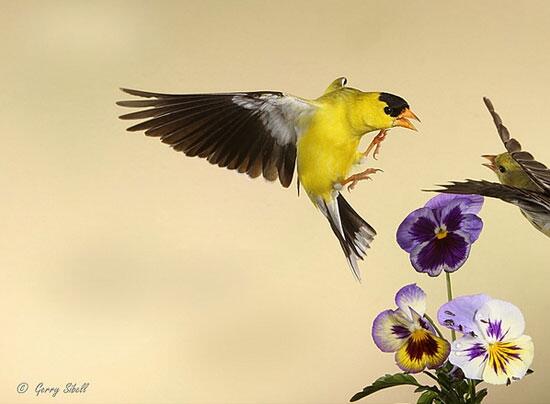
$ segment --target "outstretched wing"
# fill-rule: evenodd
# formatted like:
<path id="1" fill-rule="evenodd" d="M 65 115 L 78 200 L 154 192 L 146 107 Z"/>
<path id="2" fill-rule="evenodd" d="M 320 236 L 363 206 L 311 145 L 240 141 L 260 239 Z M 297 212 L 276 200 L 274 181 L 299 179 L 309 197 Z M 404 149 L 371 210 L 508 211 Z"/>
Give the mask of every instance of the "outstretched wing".
<path id="1" fill-rule="evenodd" d="M 509 130 L 504 126 L 500 117 L 495 111 L 491 101 L 488 98 L 484 97 L 484 102 L 492 116 L 500 137 L 506 149 L 512 157 L 526 172 L 533 181 L 543 190 L 548 194 L 550 194 L 550 170 L 542 163 L 534 159 L 533 155 L 526 151 L 522 150 L 521 144 L 515 139 L 510 137 Z"/>
<path id="2" fill-rule="evenodd" d="M 474 194 L 501 199 L 502 200 L 515 205 L 528 212 L 532 213 L 533 215 L 540 214 L 550 215 L 550 196 L 533 191 L 513 187 L 497 183 L 490 182 L 482 180 L 481 181 L 469 179 L 463 182 L 458 182 L 452 181 L 451 184 L 440 185 L 444 189 L 433 190 L 437 192 L 455 194 Z"/>
<path id="3" fill-rule="evenodd" d="M 189 156 L 198 156 L 206 159 L 213 164 L 246 173 L 253 178 L 263 175 L 269 182 L 278 179 L 285 188 L 291 184 L 295 168 L 297 139 L 301 134 L 301 129 L 315 109 L 313 105 L 299 98 L 273 91 L 211 94 L 162 94 L 126 89 L 121 89 L 126 93 L 147 99 L 141 99 L 117 102 L 119 106 L 142 109 L 119 117 L 124 120 L 143 119 L 146 120 L 128 128 L 127 131 L 145 131 L 146 135 L 160 138 L 165 143 Z"/>

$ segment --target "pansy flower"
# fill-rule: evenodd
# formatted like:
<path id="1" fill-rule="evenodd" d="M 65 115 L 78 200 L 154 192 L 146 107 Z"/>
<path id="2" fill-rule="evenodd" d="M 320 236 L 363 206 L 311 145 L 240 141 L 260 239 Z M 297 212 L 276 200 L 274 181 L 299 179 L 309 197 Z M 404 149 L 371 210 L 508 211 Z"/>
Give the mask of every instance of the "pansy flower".
<path id="1" fill-rule="evenodd" d="M 450 346 L 448 342 L 436 335 L 433 328 L 424 316 L 426 308 L 426 295 L 422 289 L 414 284 L 402 287 L 397 293 L 395 299 L 398 308 L 394 310 L 386 310 L 379 314 L 373 322 L 372 333 L 373 340 L 379 349 L 384 352 L 395 352 L 395 359 L 398 366 L 404 371 L 412 373 L 417 373 L 427 368 L 433 369 L 442 366 L 449 354 Z"/>
<path id="2" fill-rule="evenodd" d="M 531 337 L 524 335 L 525 322 L 521 311 L 514 305 L 504 301 L 493 299 L 485 295 L 476 295 L 457 298 L 443 305 L 438 312 L 438 319 L 441 324 L 466 334 L 452 343 L 449 361 L 460 368 L 468 379 L 482 380 L 492 384 L 507 384 L 514 380 L 520 380 L 526 373 L 533 360 L 534 348 Z"/>
<path id="3" fill-rule="evenodd" d="M 481 209 L 484 197 L 476 195 L 464 195 L 440 194 L 428 201 L 425 206 L 410 213 L 397 229 L 397 241 L 401 248 L 410 254 L 410 260 L 414 268 L 419 272 L 424 272 L 431 276 L 437 276 L 443 271 L 454 272 L 464 264 L 469 256 L 471 244 L 475 242 L 479 236 L 483 225 L 482 220 L 476 215 Z"/>

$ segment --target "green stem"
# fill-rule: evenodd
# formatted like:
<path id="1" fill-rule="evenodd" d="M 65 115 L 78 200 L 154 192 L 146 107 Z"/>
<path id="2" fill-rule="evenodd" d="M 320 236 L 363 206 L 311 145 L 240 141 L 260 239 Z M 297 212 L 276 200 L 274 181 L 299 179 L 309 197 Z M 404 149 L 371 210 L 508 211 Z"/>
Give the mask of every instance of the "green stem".
<path id="1" fill-rule="evenodd" d="M 428 314 L 424 314 L 424 316 L 433 327 L 440 338 L 444 339 L 444 337 L 440 330 L 437 326 L 433 320 Z"/>
<path id="2" fill-rule="evenodd" d="M 445 272 L 446 277 L 447 295 L 448 301 L 451 301 L 453 298 L 451 281 L 450 274 L 449 272 Z M 452 341 L 455 341 L 456 339 L 456 332 L 453 330 L 451 330 L 451 337 Z"/>
<path id="3" fill-rule="evenodd" d="M 425 374 L 434 380 L 439 384 L 439 379 L 431 373 L 427 371 L 423 371 L 424 375 Z"/>
<path id="4" fill-rule="evenodd" d="M 471 403 L 475 403 L 476 393 L 476 386 L 475 381 L 470 379 L 469 381 L 470 387 L 470 401 Z"/>

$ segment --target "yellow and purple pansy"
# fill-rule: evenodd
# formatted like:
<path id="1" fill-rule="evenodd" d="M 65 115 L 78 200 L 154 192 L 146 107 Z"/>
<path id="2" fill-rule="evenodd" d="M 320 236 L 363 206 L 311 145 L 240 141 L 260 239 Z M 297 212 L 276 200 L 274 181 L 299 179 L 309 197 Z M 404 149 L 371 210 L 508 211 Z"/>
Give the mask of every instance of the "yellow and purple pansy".
<path id="1" fill-rule="evenodd" d="M 417 271 L 426 273 L 431 276 L 437 276 L 443 271 L 454 272 L 464 264 L 469 256 L 471 244 L 477 240 L 481 232 L 483 225 L 482 221 L 477 215 L 483 204 L 483 197 L 476 195 L 466 195 L 440 194 L 428 201 L 425 206 L 410 213 L 400 225 L 397 231 L 397 241 L 401 248 L 410 254 L 410 262 Z"/>
<path id="2" fill-rule="evenodd" d="M 426 308 L 426 293 L 414 283 L 400 289 L 394 298 L 398 309 L 384 311 L 375 318 L 372 328 L 372 336 L 375 343 L 382 352 L 395 352 L 395 359 L 397 364 L 404 372 L 417 373 L 427 368 L 433 369 L 442 366 L 448 357 L 451 348 L 447 341 L 437 336 L 434 329 L 424 316 Z"/>
<path id="3" fill-rule="evenodd" d="M 452 343 L 449 361 L 460 368 L 468 379 L 482 380 L 491 384 L 508 384 L 512 381 L 521 379 L 527 372 L 533 360 L 534 352 L 534 346 L 530 336 L 524 335 L 525 323 L 521 311 L 513 304 L 500 300 L 492 299 L 486 295 L 471 295 L 457 298 L 443 305 L 438 311 L 438 320 L 444 326 L 463 332 L 463 336 Z"/>

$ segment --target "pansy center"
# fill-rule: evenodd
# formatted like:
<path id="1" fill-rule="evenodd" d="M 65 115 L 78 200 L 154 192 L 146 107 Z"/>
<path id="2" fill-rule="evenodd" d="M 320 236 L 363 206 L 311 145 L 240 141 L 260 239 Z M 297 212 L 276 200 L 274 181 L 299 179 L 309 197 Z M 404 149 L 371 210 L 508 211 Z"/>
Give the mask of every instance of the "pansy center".
<path id="1" fill-rule="evenodd" d="M 445 225 L 443 225 L 438 227 L 435 230 L 435 235 L 437 239 L 442 239 L 448 236 L 448 232 Z"/>
<path id="2" fill-rule="evenodd" d="M 518 359 L 519 361 L 522 352 L 521 348 L 511 342 L 503 343 L 505 342 L 496 342 L 494 343 L 490 343 L 488 347 L 489 361 L 489 366 L 491 366 L 496 374 L 502 373 L 506 375 L 508 368 L 508 363 L 513 360 Z"/>
<path id="3" fill-rule="evenodd" d="M 436 355 L 438 351 L 438 346 L 437 342 L 431 333 L 423 329 L 417 329 L 411 333 L 409 340 L 407 341 L 406 350 L 408 357 L 412 360 L 422 360 L 425 355 L 430 356 Z"/>

